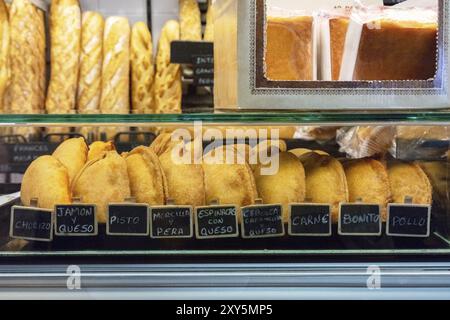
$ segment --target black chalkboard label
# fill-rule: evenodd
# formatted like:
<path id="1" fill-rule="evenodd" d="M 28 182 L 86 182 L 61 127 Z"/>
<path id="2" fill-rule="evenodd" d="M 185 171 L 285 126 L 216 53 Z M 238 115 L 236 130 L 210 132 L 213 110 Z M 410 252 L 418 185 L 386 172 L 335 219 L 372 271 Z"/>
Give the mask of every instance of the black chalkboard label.
<path id="1" fill-rule="evenodd" d="M 207 86 L 212 87 L 214 84 L 214 59 L 213 55 L 194 55 L 193 58 L 194 85 L 201 86 Z"/>
<path id="2" fill-rule="evenodd" d="M 237 206 L 209 206 L 207 207 L 197 207 L 195 211 L 195 221 L 196 237 L 199 239 L 224 238 L 230 238 L 239 236 L 237 213 Z"/>
<path id="3" fill-rule="evenodd" d="M 70 205 L 55 205 L 55 234 L 58 236 L 96 236 L 98 233 L 98 226 L 96 216 L 96 205 L 80 204 L 74 204 Z"/>
<path id="4" fill-rule="evenodd" d="M 340 209 L 338 227 L 338 232 L 340 235 L 357 236 L 380 236 L 382 232 L 381 210 L 379 205 L 375 204 L 341 204 Z"/>
<path id="5" fill-rule="evenodd" d="M 255 205 L 253 206 L 244 207 L 241 209 L 242 215 L 242 223 L 241 225 L 243 238 L 264 238 L 285 236 L 285 233 L 282 212 L 282 205 Z"/>
<path id="6" fill-rule="evenodd" d="M 10 230 L 10 237 L 16 239 L 21 239 L 25 240 L 49 242 L 53 240 L 53 211 L 44 209 L 17 206 L 13 206 L 11 211 Z"/>
<path id="7" fill-rule="evenodd" d="M 109 204 L 108 209 L 107 225 L 106 234 L 113 236 L 148 236 L 149 232 L 148 205 L 144 204 L 132 204 L 124 203 L 122 204 Z"/>
<path id="8" fill-rule="evenodd" d="M 163 207 L 151 207 L 150 215 L 151 237 L 156 239 L 175 238 L 193 238 L 193 226 L 192 207 L 186 206 L 165 206 Z"/>
<path id="9" fill-rule="evenodd" d="M 290 214 L 288 230 L 288 234 L 292 236 L 332 236 L 332 226 L 330 213 L 331 211 L 331 206 L 323 204 L 292 204 L 290 207 Z"/>
<path id="10" fill-rule="evenodd" d="M 425 205 L 401 204 L 388 204 L 388 210 L 387 235 L 391 236 L 406 237 L 430 237 L 431 212 L 431 206 Z"/>

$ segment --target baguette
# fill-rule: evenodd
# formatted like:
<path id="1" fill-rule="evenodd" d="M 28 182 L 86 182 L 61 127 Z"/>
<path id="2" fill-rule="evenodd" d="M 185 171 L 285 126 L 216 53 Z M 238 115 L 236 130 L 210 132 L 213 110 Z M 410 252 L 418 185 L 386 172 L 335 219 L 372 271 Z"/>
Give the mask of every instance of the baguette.
<path id="1" fill-rule="evenodd" d="M 4 97 L 9 81 L 10 74 L 9 65 L 9 55 L 10 33 L 8 13 L 8 10 L 3 0 L 0 0 L 0 63 L 0 113 L 3 113 L 4 109 L 4 105 L 3 103 Z"/>
<path id="2" fill-rule="evenodd" d="M 130 77 L 129 73 L 130 69 L 130 27 L 127 18 L 121 17 L 109 17 L 105 23 L 103 59 L 102 80 L 101 112 L 105 114 L 128 114 L 130 110 L 129 91 Z"/>
<path id="3" fill-rule="evenodd" d="M 188 41 L 202 41 L 201 20 L 201 15 L 199 7 L 197 0 L 179 0 L 179 14 L 180 24 L 181 40 Z"/>
<path id="4" fill-rule="evenodd" d="M 77 99 L 78 103 L 78 112 L 84 114 L 89 114 L 98 113 L 100 109 L 101 89 L 101 73 L 103 57 L 103 45 L 104 19 L 100 14 L 93 12 L 85 12 L 82 16 L 81 43 L 80 70 Z"/>
<path id="5" fill-rule="evenodd" d="M 11 75 L 10 84 L 7 91 L 6 96 L 5 108 L 11 113 L 22 114 L 41 113 L 44 107 L 46 76 L 46 49 L 44 13 L 36 7 L 28 0 L 14 0 L 10 9 L 10 32 L 11 36 L 10 51 L 10 67 Z"/>
<path id="6" fill-rule="evenodd" d="M 156 68 L 157 70 L 155 80 L 154 92 L 156 109 L 156 113 L 181 113 L 182 84 L 181 81 L 181 68 L 179 64 L 172 64 L 170 61 L 170 45 L 172 41 L 179 40 L 179 35 L 180 27 L 177 21 L 171 20 L 164 25 L 158 45 L 158 51 L 156 61 Z"/>
<path id="7" fill-rule="evenodd" d="M 48 113 L 69 113 L 75 109 L 77 87 L 78 83 L 80 51 L 81 49 L 81 12 L 78 0 L 53 0 L 50 9 L 51 60 L 51 74 L 46 103 L 46 109 Z"/>
<path id="8" fill-rule="evenodd" d="M 153 57 L 153 50 L 151 34 L 146 24 L 142 22 L 138 22 L 133 26 L 131 36 L 131 64 L 132 86 L 132 104 L 133 112 L 140 114 L 154 113 L 153 92 L 152 93 L 155 71 Z"/>

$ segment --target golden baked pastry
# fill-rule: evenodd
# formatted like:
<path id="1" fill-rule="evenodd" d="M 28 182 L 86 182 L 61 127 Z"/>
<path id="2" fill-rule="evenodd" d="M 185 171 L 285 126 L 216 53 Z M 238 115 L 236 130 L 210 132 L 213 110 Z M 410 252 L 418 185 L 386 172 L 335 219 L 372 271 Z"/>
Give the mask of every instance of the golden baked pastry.
<path id="1" fill-rule="evenodd" d="M 206 20 L 206 25 L 203 40 L 206 41 L 210 42 L 214 42 L 214 8 L 211 2 L 212 1 L 209 1 L 208 10 L 207 9 Z"/>
<path id="2" fill-rule="evenodd" d="M 0 35 L 2 35 L 0 38 L 0 113 L 4 112 L 4 105 L 3 105 L 5 93 L 8 85 L 10 76 L 9 55 L 10 33 L 9 21 L 8 14 L 8 10 L 3 0 L 0 0 Z"/>
<path id="3" fill-rule="evenodd" d="M 300 203 L 304 201 L 305 197 L 305 173 L 303 165 L 295 155 L 287 152 L 280 152 L 278 156 L 279 158 L 279 167 L 277 171 L 270 175 L 263 175 L 261 170 L 264 165 L 259 165 L 254 168 L 253 172 L 255 179 L 258 193 L 265 204 L 283 204 L 283 219 L 286 224 L 289 218 L 289 203 Z"/>
<path id="4" fill-rule="evenodd" d="M 72 196 L 79 198 L 82 202 L 97 205 L 97 219 L 99 223 L 106 223 L 107 217 L 108 204 L 113 203 L 120 203 L 131 197 L 130 184 L 127 168 L 126 160 L 121 157 L 117 152 L 113 151 L 102 154 L 103 156 L 90 161 L 84 166 L 72 183 Z"/>
<path id="5" fill-rule="evenodd" d="M 289 80 L 293 81 L 298 80 L 313 80 L 313 18 L 310 16 L 301 16 L 297 17 L 267 17 L 267 39 L 265 59 L 266 65 L 266 77 L 270 80 Z"/>
<path id="6" fill-rule="evenodd" d="M 24 175 L 21 187 L 21 200 L 23 205 L 30 206 L 33 199 L 37 199 L 39 208 L 54 209 L 55 204 L 67 204 L 71 203 L 71 197 L 68 171 L 64 165 L 54 157 L 50 156 L 42 156 L 33 161 L 27 169 Z"/>
<path id="7" fill-rule="evenodd" d="M 130 84 L 130 26 L 127 18 L 114 16 L 106 19 L 105 28 L 103 44 L 102 90 L 100 110 L 104 114 L 129 114 L 130 110 L 130 94 L 129 90 Z"/>
<path id="8" fill-rule="evenodd" d="M 385 166 L 379 161 L 371 159 L 362 159 L 360 160 L 356 160 L 344 162 L 345 176 L 346 174 L 350 202 L 354 202 L 361 201 L 362 203 L 375 204 L 379 204 L 381 207 L 381 212 L 383 221 L 386 221 L 387 211 L 387 204 L 391 201 L 392 195 L 387 170 Z"/>
<path id="9" fill-rule="evenodd" d="M 329 156 L 329 154 L 324 151 L 318 150 L 312 150 L 304 148 L 295 148 L 297 149 L 292 149 L 288 151 L 293 154 L 297 157 L 299 158 L 305 155 L 313 153 L 319 155 L 325 156 Z"/>
<path id="10" fill-rule="evenodd" d="M 106 142 L 101 141 L 97 141 L 92 143 L 89 147 L 88 156 L 88 161 L 90 161 L 103 156 L 105 153 L 116 150 L 114 145 L 112 141 Z"/>
<path id="11" fill-rule="evenodd" d="M 133 150 L 124 156 L 126 160 L 128 170 L 128 174 L 130 182 L 131 195 L 136 198 L 137 203 L 146 203 L 150 205 L 164 205 L 168 197 L 167 184 L 159 159 L 152 149 L 148 147 L 138 147 Z"/>
<path id="12" fill-rule="evenodd" d="M 79 71 L 79 67 L 81 47 L 81 10 L 78 0 L 52 0 L 50 8 L 50 24 L 51 46 L 51 75 L 47 93 L 46 106 L 46 112 L 51 113 L 67 114 L 75 110 Z"/>
<path id="13" fill-rule="evenodd" d="M 85 142 L 84 138 L 73 138 L 67 140 L 60 144 L 56 150 L 54 151 L 53 156 L 57 159 L 67 168 L 70 182 L 72 182 L 75 177 L 82 168 L 83 168 L 87 161 L 88 153 L 88 148 Z"/>
<path id="14" fill-rule="evenodd" d="M 448 161 L 432 161 L 430 162 L 422 162 L 418 163 L 422 169 L 426 174 L 430 181 L 433 192 L 433 202 L 436 202 L 444 208 L 450 195 L 449 192 L 449 185 L 450 169 Z"/>
<path id="15" fill-rule="evenodd" d="M 152 37 L 147 25 L 143 22 L 138 22 L 133 26 L 131 34 L 131 68 L 132 102 L 132 107 L 133 113 L 142 114 L 154 113 L 153 91 L 153 87 L 155 72 L 153 57 L 153 50 Z"/>
<path id="16" fill-rule="evenodd" d="M 341 67 L 344 50 L 346 37 L 347 32 L 349 23 L 350 22 L 349 18 L 334 18 L 329 20 L 330 36 L 331 67 L 332 75 L 332 80 L 339 80 L 340 71 Z"/>
<path id="17" fill-rule="evenodd" d="M 396 161 L 388 163 L 388 174 L 392 192 L 392 201 L 395 203 L 404 203 L 406 197 L 411 197 L 414 204 L 420 204 L 427 205 L 432 203 L 432 189 L 430 181 L 425 173 L 419 165 L 415 163 L 411 163 Z"/>
<path id="18" fill-rule="evenodd" d="M 300 160 L 301 160 L 305 169 L 306 181 L 306 202 L 325 204 L 331 204 L 332 223 L 337 223 L 339 218 L 339 207 L 340 203 L 347 203 L 349 200 L 349 195 L 346 177 L 343 166 L 339 161 L 332 157 L 311 152 L 300 156 Z"/>
<path id="19" fill-rule="evenodd" d="M 46 84 L 46 38 L 44 20 L 44 13 L 28 0 L 13 0 L 10 11 L 10 69 L 11 73 L 10 84 L 7 90 L 5 101 L 5 108 L 8 112 L 18 114 L 24 114 L 41 113 L 44 107 Z"/>
<path id="20" fill-rule="evenodd" d="M 90 11 L 83 13 L 82 17 L 81 38 L 80 74 L 79 76 L 77 100 L 78 102 L 78 112 L 84 114 L 94 114 L 99 113 L 100 107 L 102 76 L 103 48 L 104 18 L 98 13 Z"/>
<path id="21" fill-rule="evenodd" d="M 427 80 L 435 77 L 436 70 L 437 48 L 437 23 L 421 23 L 412 21 L 377 20 L 363 26 L 353 78 L 355 80 Z M 372 27 L 375 24 L 377 28 Z"/>
<path id="22" fill-rule="evenodd" d="M 179 0 L 179 9 L 180 31 L 180 39 L 184 41 L 202 41 L 202 33 L 201 14 L 197 0 Z"/>
<path id="23" fill-rule="evenodd" d="M 180 39 L 180 27 L 177 21 L 171 20 L 164 25 L 162 30 L 158 45 L 158 50 L 156 60 L 156 70 L 154 90 L 156 113 L 181 113 L 182 86 L 181 79 L 181 68 L 179 64 L 174 64 L 170 63 L 170 51 L 171 42 Z"/>

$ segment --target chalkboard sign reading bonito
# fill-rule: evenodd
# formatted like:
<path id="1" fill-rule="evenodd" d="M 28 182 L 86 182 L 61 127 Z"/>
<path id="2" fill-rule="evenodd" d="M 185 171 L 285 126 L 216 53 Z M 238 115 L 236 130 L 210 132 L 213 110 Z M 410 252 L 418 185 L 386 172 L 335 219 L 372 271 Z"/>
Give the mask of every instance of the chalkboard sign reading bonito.
<path id="1" fill-rule="evenodd" d="M 237 206 L 210 206 L 208 207 L 197 207 L 195 211 L 195 217 L 196 237 L 199 239 L 224 238 L 239 237 L 237 213 Z"/>
<path id="2" fill-rule="evenodd" d="M 244 207 L 241 209 L 242 215 L 242 238 L 260 238 L 279 237 L 285 235 L 284 225 L 282 215 L 282 205 L 255 205 L 253 206 Z"/>
<path id="3" fill-rule="evenodd" d="M 149 230 L 148 213 L 149 209 L 147 204 L 123 203 L 121 204 L 110 204 L 108 208 L 107 226 L 106 233 L 112 236 L 149 236 Z"/>
<path id="4" fill-rule="evenodd" d="M 288 234 L 292 236 L 331 236 L 332 232 L 332 227 L 330 214 L 332 206 L 323 204 L 290 204 L 290 216 L 288 230 Z"/>
<path id="5" fill-rule="evenodd" d="M 430 237 L 431 212 L 431 206 L 427 205 L 401 204 L 388 204 L 388 210 L 387 235 L 401 237 Z"/>
<path id="6" fill-rule="evenodd" d="M 80 204 L 74 204 L 70 205 L 55 205 L 55 234 L 59 236 L 96 236 L 98 233 L 98 228 L 96 216 L 96 205 Z"/>
<path id="7" fill-rule="evenodd" d="M 53 214 L 52 210 L 17 206 L 13 206 L 11 211 L 10 230 L 10 237 L 16 239 L 21 239 L 25 240 L 49 242 L 53 240 Z"/>
<path id="8" fill-rule="evenodd" d="M 193 230 L 192 207 L 188 206 L 165 206 L 163 207 L 151 207 L 150 215 L 151 237 L 156 239 L 175 238 L 193 238 Z"/>
<path id="9" fill-rule="evenodd" d="M 381 210 L 379 205 L 375 204 L 361 204 L 341 204 L 340 208 L 338 226 L 338 231 L 339 235 L 356 236 L 380 236 L 382 232 Z"/>

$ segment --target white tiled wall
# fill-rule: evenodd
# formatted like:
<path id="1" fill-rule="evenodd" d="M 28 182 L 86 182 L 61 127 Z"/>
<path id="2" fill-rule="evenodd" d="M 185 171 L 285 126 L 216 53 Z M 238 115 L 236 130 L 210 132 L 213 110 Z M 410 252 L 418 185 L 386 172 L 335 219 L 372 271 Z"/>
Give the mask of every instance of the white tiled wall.
<path id="1" fill-rule="evenodd" d="M 178 0 L 152 0 L 152 32 L 154 41 L 154 45 L 156 45 L 162 28 L 166 21 L 173 19 L 178 20 L 178 10 L 179 12 L 178 4 Z"/>

